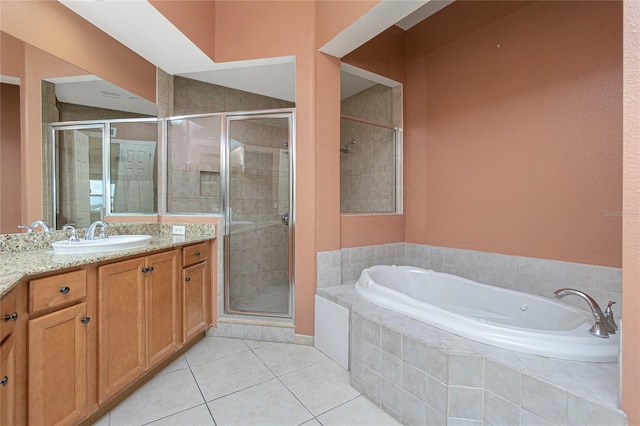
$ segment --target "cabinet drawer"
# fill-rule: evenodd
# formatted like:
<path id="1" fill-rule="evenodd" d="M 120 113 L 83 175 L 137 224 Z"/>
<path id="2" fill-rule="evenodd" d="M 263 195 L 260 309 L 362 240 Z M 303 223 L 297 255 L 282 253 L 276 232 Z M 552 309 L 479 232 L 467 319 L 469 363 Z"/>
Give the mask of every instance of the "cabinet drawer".
<path id="1" fill-rule="evenodd" d="M 183 248 L 183 267 L 187 267 L 200 262 L 208 259 L 208 243 L 202 243 Z"/>
<path id="2" fill-rule="evenodd" d="M 29 312 L 31 313 L 81 299 L 86 296 L 86 271 L 83 270 L 71 272 L 29 281 Z"/>
<path id="3" fill-rule="evenodd" d="M 16 291 L 13 290 L 0 299 L 0 343 L 4 340 L 6 336 L 12 333 L 14 329 L 17 317 L 16 298 Z"/>

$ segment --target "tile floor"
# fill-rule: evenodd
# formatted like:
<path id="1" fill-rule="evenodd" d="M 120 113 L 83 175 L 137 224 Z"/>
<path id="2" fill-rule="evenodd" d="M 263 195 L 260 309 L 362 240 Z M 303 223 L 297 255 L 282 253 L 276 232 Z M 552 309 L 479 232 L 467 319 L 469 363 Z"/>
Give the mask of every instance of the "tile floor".
<path id="1" fill-rule="evenodd" d="M 145 425 L 178 425 L 183 426 L 228 425 L 237 426 L 260 425 L 350 426 L 399 425 L 397 421 L 384 412 L 349 385 L 349 373 L 312 346 L 252 341 L 218 337 L 206 337 L 171 364 L 97 422 L 96 426 Z"/>

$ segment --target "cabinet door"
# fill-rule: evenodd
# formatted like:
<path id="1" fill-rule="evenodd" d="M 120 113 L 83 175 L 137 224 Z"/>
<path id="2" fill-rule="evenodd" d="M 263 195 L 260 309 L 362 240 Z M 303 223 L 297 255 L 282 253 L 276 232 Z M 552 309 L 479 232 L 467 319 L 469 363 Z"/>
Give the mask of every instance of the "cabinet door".
<path id="1" fill-rule="evenodd" d="M 99 308 L 98 335 L 98 402 L 102 403 L 127 386 L 144 372 L 144 321 L 145 274 L 141 271 L 146 267 L 144 257 L 98 267 L 98 304 Z"/>
<path id="2" fill-rule="evenodd" d="M 10 335 L 0 346 L 0 425 L 11 425 L 15 424 L 15 388 L 16 384 L 15 365 L 15 351 L 14 336 Z"/>
<path id="3" fill-rule="evenodd" d="M 75 424 L 84 418 L 86 409 L 87 343 L 86 302 L 28 321 L 28 352 L 29 424 L 50 425 Z"/>
<path id="4" fill-rule="evenodd" d="M 176 251 L 171 251 L 154 255 L 147 257 L 146 285 L 146 367 L 149 368 L 161 361 L 178 348 L 179 342 L 180 321 L 178 299 L 178 262 L 178 255 Z"/>
<path id="5" fill-rule="evenodd" d="M 207 322 L 209 315 L 209 287 L 207 284 L 206 274 L 207 262 L 203 262 L 184 269 L 182 275 L 182 295 L 183 309 L 182 316 L 183 338 L 185 342 L 189 340 L 195 335 L 203 331 L 207 328 Z"/>

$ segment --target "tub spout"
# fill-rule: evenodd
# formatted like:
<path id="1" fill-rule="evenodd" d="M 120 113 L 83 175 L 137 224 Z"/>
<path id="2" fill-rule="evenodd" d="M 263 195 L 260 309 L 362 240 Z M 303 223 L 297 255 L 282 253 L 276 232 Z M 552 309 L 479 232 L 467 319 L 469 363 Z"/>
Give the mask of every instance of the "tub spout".
<path id="1" fill-rule="evenodd" d="M 596 301 L 587 294 L 581 291 L 569 288 L 563 288 L 554 292 L 555 298 L 561 298 L 568 295 L 575 295 L 580 297 L 587 302 L 592 312 L 595 321 L 593 325 L 589 330 L 589 333 L 598 337 L 604 338 L 608 338 L 610 334 L 615 334 L 615 330 L 608 321 L 606 317 L 599 306 Z"/>

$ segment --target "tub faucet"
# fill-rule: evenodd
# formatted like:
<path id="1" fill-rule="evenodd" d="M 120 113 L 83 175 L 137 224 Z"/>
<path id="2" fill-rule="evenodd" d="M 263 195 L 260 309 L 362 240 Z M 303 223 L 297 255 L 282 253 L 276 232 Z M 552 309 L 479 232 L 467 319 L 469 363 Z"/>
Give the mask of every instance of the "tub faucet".
<path id="1" fill-rule="evenodd" d="M 567 295 L 575 295 L 580 297 L 587 302 L 592 312 L 595 321 L 593 325 L 589 330 L 589 333 L 595 336 L 603 338 L 608 338 L 610 334 L 615 334 L 616 331 L 609 322 L 596 301 L 587 294 L 578 290 L 567 288 L 563 288 L 554 292 L 555 298 L 561 298 Z"/>
<path id="2" fill-rule="evenodd" d="M 43 232 L 48 232 L 51 230 L 50 229 L 49 225 L 45 222 L 41 220 L 36 220 L 29 226 L 33 229 L 35 229 L 35 227 L 39 226 L 41 227 Z"/>
<path id="3" fill-rule="evenodd" d="M 107 238 L 106 229 L 110 226 L 106 223 L 102 221 L 96 221 L 91 224 L 86 233 L 85 238 L 87 240 L 92 240 L 96 238 L 95 235 L 95 230 L 98 226 L 99 227 L 101 228 L 101 232 L 97 238 Z"/>

